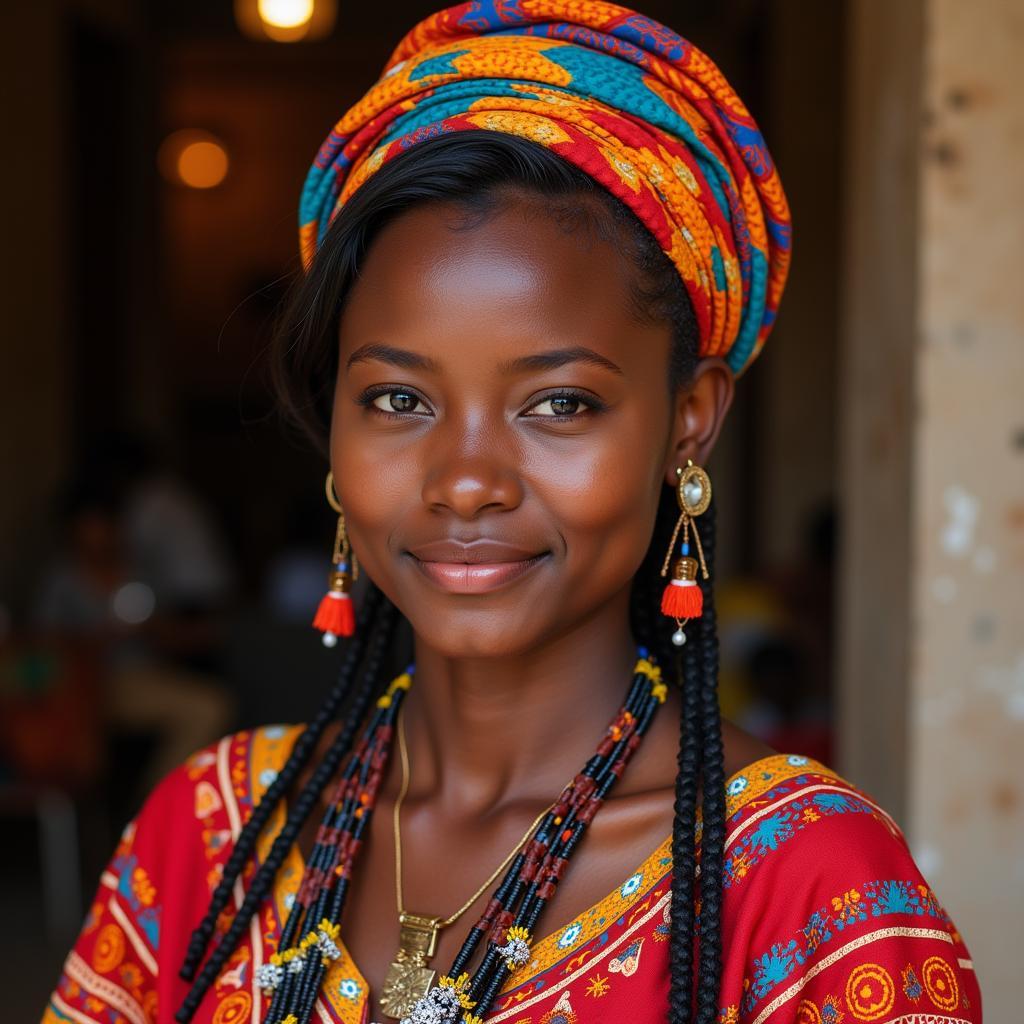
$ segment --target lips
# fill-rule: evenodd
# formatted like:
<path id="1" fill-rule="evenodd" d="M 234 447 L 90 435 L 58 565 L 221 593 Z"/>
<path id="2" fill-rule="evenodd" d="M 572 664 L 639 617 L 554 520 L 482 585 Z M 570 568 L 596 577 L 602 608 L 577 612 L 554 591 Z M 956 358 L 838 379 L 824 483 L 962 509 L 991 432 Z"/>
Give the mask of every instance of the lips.
<path id="1" fill-rule="evenodd" d="M 449 540 L 434 541 L 411 547 L 408 552 L 419 571 L 444 591 L 455 594 L 480 594 L 490 592 L 522 577 L 543 561 L 547 553 L 528 550 L 518 546 L 487 539 L 480 539 L 466 543 Z"/>

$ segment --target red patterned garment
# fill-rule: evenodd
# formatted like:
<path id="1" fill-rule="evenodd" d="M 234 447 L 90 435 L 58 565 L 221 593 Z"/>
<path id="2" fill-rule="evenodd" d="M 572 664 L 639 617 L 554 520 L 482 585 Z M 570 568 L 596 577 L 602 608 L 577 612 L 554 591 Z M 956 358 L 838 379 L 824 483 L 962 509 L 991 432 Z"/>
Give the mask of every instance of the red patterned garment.
<path id="1" fill-rule="evenodd" d="M 804 757 L 779 755 L 760 760 L 728 780 L 721 1024 L 981 1024 L 980 994 L 969 954 L 954 925 L 917 869 L 897 826 L 881 808 L 830 770 Z M 197 754 L 160 784 L 122 836 L 45 1013 L 44 1024 L 72 1021 L 93 1024 L 170 1024 L 188 988 L 176 975 L 192 928 L 200 918 L 240 828 L 284 762 L 299 729 L 271 727 L 233 735 Z M 534 944 L 532 961 L 511 979 L 487 1019 L 512 1024 L 651 1024 L 665 1020 L 668 994 L 671 858 L 668 838 L 613 894 Z M 196 1013 L 195 1024 L 260 1023 L 266 1004 L 253 976 L 268 957 L 302 875 L 302 855 L 293 848 L 279 874 L 273 895 Z M 324 979 L 316 1016 L 327 1024 L 367 1024 L 367 984 L 344 946 Z M 258 853 L 264 857 L 284 815 L 279 807 L 262 838 Z M 234 890 L 239 902 L 252 869 Z"/>

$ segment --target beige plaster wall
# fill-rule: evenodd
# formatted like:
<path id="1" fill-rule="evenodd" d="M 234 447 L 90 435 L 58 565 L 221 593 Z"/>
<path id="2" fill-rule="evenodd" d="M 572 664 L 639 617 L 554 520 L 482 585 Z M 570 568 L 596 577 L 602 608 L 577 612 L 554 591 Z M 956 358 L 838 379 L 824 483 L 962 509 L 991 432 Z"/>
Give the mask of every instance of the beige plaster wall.
<path id="1" fill-rule="evenodd" d="M 1020 1020 L 1019 952 L 1024 946 L 1024 281 L 1024 196 L 1024 7 L 1016 0 L 930 0 L 925 20 L 924 125 L 921 156 L 920 287 L 914 522 L 913 630 L 908 755 L 909 827 L 916 852 L 961 927 L 973 952 L 986 999 L 986 1020 Z"/>
<path id="2" fill-rule="evenodd" d="M 850 6 L 850 95 L 848 240 L 845 276 L 843 458 L 844 508 L 848 515 L 842 612 L 843 769 L 877 794 L 901 817 L 918 861 L 966 937 L 981 981 L 987 1022 L 1020 1020 L 1018 952 L 1024 947 L 1024 282 L 1024 201 L 1024 9 L 1017 0 L 912 0 L 899 4 L 862 0 Z"/>

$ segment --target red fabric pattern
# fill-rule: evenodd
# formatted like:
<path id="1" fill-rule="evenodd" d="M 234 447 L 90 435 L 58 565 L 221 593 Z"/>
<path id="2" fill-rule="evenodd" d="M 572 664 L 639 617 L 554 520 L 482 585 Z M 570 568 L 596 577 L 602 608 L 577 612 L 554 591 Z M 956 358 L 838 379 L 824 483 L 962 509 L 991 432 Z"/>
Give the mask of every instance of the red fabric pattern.
<path id="1" fill-rule="evenodd" d="M 728 782 L 729 832 L 725 866 L 724 963 L 720 1019 L 723 1024 L 981 1024 L 981 997 L 964 942 L 917 868 L 896 825 L 871 799 L 816 762 L 780 754 L 749 766 Z M 275 727 L 233 735 L 194 756 L 154 791 L 116 849 L 43 1018 L 44 1023 L 169 1024 L 188 987 L 176 976 L 191 929 L 200 918 L 239 829 L 285 759 L 299 730 Z M 531 962 L 514 975 L 487 1019 L 512 1024 L 600 1024 L 665 1021 L 668 996 L 671 862 L 668 838 L 614 893 L 533 945 Z M 301 876 L 301 856 L 294 849 L 279 874 L 275 894 L 201 1005 L 195 1024 L 258 1022 L 267 1004 L 254 982 L 255 969 L 265 960 Z M 367 984 L 345 949 L 326 977 L 318 1011 L 322 1021 L 366 1024 Z M 277 812 L 259 848 L 262 855 L 283 819 Z"/>

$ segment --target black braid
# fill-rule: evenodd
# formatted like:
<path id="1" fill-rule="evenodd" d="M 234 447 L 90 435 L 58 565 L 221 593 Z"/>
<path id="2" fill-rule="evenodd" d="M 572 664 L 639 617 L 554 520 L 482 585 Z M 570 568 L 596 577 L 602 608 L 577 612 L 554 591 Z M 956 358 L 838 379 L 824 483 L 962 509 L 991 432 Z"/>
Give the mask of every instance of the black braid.
<path id="1" fill-rule="evenodd" d="M 712 1024 L 717 1018 L 722 952 L 721 924 L 723 895 L 722 886 L 726 832 L 725 775 L 721 722 L 717 688 L 719 658 L 714 599 L 711 580 L 700 582 L 703 593 L 703 609 L 698 632 L 699 647 L 694 645 L 700 669 L 699 688 L 702 773 L 703 778 L 700 898 L 700 955 L 697 985 L 697 1024 Z M 713 573 L 716 538 L 714 505 L 697 521 L 709 571 Z"/>
<path id="2" fill-rule="evenodd" d="M 698 868 L 695 849 L 698 793 L 701 773 L 699 705 L 696 682 L 697 659 L 692 640 L 681 655 L 683 684 L 680 729 L 680 748 L 678 754 L 672 846 L 673 858 L 670 965 L 670 1004 L 672 1024 L 688 1024 L 692 1019 L 692 1005 L 694 986 L 694 941 L 696 933 L 696 881 Z"/>
<path id="3" fill-rule="evenodd" d="M 700 620 L 686 625 L 688 640 L 681 652 L 670 643 L 671 623 L 660 612 L 661 593 L 665 582 L 660 576 L 660 563 L 679 512 L 673 490 L 664 488 L 649 552 L 638 572 L 631 602 L 632 623 L 637 640 L 649 647 L 664 667 L 673 666 L 681 684 L 682 703 L 672 843 L 673 868 L 672 889 L 669 1024 L 709 1024 L 716 1019 L 721 957 L 721 886 L 725 831 L 724 768 L 717 689 L 717 639 L 713 592 L 715 543 L 714 504 L 697 521 L 711 580 L 701 582 L 705 609 Z M 702 801 L 701 865 L 698 870 L 695 846 L 698 794 Z M 697 949 L 699 961 L 695 982 L 694 964 L 698 893 L 701 903 Z M 695 993 L 698 1007 L 694 1017 Z"/>
<path id="4" fill-rule="evenodd" d="M 199 973 L 174 1019 L 182 1024 L 191 1020 L 207 990 L 222 970 L 253 916 L 270 890 L 277 872 L 324 789 L 351 748 L 353 740 L 365 717 L 368 707 L 380 688 L 381 669 L 394 634 L 397 617 L 396 609 L 375 587 L 371 586 L 372 606 L 361 618 L 374 618 L 373 622 L 359 622 L 363 633 L 372 632 L 366 663 L 339 734 L 290 809 L 286 823 L 275 838 L 269 854 L 256 873 L 229 928 Z M 333 703 L 335 696 L 333 691 L 327 704 Z M 267 802 L 269 789 L 259 806 Z"/>
<path id="5" fill-rule="evenodd" d="M 252 813 L 238 837 L 203 919 L 193 931 L 180 975 L 186 981 L 192 980 L 212 937 L 217 918 L 229 901 L 233 887 L 254 849 L 258 837 L 280 799 L 288 791 L 316 748 L 317 744 L 327 725 L 336 717 L 341 706 L 350 694 L 357 669 L 365 651 L 367 636 L 383 596 L 372 586 L 361 606 L 356 632 L 348 643 L 337 681 L 317 714 L 306 727 L 296 742 L 287 761 Z"/>

